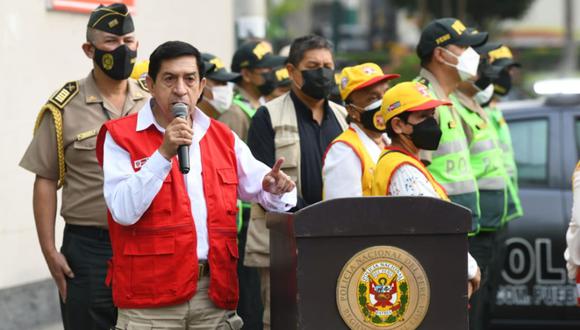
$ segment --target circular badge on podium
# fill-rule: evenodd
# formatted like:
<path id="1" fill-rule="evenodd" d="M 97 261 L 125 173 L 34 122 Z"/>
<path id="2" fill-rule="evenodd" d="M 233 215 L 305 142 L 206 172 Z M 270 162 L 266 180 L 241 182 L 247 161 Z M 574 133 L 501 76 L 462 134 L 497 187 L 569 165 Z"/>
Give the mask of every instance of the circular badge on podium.
<path id="1" fill-rule="evenodd" d="M 430 289 L 426 272 L 416 258 L 404 250 L 391 246 L 375 246 L 363 250 L 354 255 L 344 266 L 337 281 L 336 296 L 339 313 L 344 321 L 350 329 L 415 329 L 421 324 L 429 307 L 430 295 Z"/>

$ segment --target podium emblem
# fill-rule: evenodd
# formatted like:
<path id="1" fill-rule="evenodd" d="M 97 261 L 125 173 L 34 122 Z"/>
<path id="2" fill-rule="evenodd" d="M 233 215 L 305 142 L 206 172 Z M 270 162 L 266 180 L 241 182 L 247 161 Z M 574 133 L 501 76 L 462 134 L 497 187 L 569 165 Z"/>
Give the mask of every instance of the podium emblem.
<path id="1" fill-rule="evenodd" d="M 428 309 L 430 297 L 430 291 L 428 279 L 422 266 L 413 256 L 404 250 L 391 246 L 374 246 L 361 251 L 354 255 L 344 266 L 338 278 L 336 293 L 337 303 L 340 315 L 350 329 L 415 329 L 420 325 Z"/>

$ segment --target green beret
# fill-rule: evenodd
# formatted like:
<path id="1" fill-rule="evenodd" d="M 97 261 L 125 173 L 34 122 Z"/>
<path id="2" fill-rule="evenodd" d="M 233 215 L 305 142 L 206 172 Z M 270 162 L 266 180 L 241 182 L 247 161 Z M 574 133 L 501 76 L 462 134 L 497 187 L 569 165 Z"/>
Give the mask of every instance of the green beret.
<path id="1" fill-rule="evenodd" d="M 117 3 L 106 6 L 100 5 L 91 13 L 87 27 L 121 36 L 134 31 L 134 23 L 126 5 Z"/>

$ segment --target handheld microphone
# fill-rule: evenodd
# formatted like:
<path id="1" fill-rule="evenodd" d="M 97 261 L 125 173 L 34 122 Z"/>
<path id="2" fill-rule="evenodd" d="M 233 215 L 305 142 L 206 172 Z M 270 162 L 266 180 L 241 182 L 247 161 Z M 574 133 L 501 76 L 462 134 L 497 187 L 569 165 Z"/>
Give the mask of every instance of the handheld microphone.
<path id="1" fill-rule="evenodd" d="M 189 145 L 180 145 L 177 151 L 180 169 L 183 174 L 187 174 L 190 169 L 189 154 Z M 188 106 L 183 103 L 175 103 L 172 108 L 172 114 L 176 117 L 185 119 L 188 113 Z"/>

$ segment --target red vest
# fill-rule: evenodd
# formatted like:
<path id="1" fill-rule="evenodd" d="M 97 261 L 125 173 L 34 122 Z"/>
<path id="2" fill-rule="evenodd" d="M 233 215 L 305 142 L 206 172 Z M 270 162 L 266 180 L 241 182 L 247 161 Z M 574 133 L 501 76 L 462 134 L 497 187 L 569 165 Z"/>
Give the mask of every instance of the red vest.
<path id="1" fill-rule="evenodd" d="M 148 209 L 134 225 L 123 226 L 115 222 L 108 211 L 108 219 L 113 255 L 109 265 L 108 279 L 112 282 L 114 304 L 120 308 L 143 308 L 167 306 L 186 302 L 196 293 L 198 279 L 197 238 L 190 202 L 183 176 L 179 170 L 177 157 L 172 160 L 172 167 L 161 188 Z M 233 134 L 227 126 L 212 119 L 209 128 L 200 142 L 204 195 L 206 200 L 209 247 L 208 259 L 210 270 L 209 297 L 217 307 L 230 310 L 236 309 L 239 293 L 237 275 L 237 262 L 238 258 L 236 218 L 237 208 L 236 203 L 238 179 Z M 105 134 L 107 130 L 117 144 L 129 153 L 135 172 L 139 171 L 144 162 L 161 146 L 163 136 L 153 125 L 142 131 L 136 131 L 137 113 L 123 118 L 107 122 L 100 130 L 97 142 L 97 158 L 102 165 Z"/>

